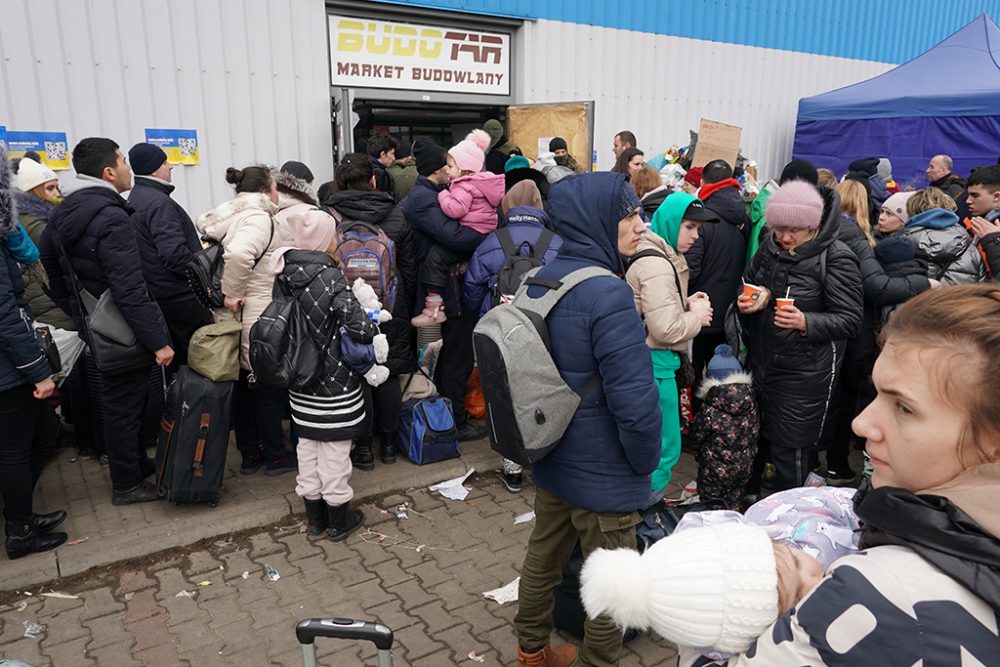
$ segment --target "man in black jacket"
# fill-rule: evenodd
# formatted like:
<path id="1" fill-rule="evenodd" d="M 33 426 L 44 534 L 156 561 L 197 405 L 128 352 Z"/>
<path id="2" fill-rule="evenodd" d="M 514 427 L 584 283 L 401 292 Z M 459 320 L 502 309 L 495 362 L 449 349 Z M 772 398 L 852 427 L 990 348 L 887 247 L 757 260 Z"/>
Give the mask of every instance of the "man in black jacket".
<path id="1" fill-rule="evenodd" d="M 173 165 L 168 162 L 166 153 L 160 147 L 146 143 L 138 143 L 129 150 L 129 161 L 136 179 L 127 201 L 136 210 L 131 219 L 135 232 L 144 278 L 163 315 L 170 333 L 175 354 L 173 369 L 187 363 L 188 347 L 192 336 L 197 329 L 213 322 L 211 312 L 202 305 L 193 294 L 184 272 L 185 264 L 201 247 L 195 227 L 185 210 L 171 198 Z"/>
<path id="2" fill-rule="evenodd" d="M 385 133 L 381 133 L 372 137 L 368 143 L 368 150 L 369 158 L 375 170 L 376 189 L 394 196 L 394 183 L 393 178 L 386 169 L 395 162 L 395 153 L 398 143 L 393 137 Z"/>
<path id="3" fill-rule="evenodd" d="M 949 155 L 936 155 L 931 159 L 925 172 L 930 186 L 938 188 L 942 190 L 958 203 L 961 195 L 966 185 L 966 180 L 957 175 L 952 173 L 953 161 Z"/>
<path id="4" fill-rule="evenodd" d="M 130 217 L 134 209 L 119 195 L 131 187 L 131 171 L 117 144 L 107 138 L 86 138 L 74 148 L 72 158 L 79 186 L 57 207 L 42 236 L 40 250 L 42 262 L 50 279 L 50 296 L 74 321 L 85 340 L 83 317 L 70 274 L 70 265 L 80 281 L 80 287 L 97 298 L 108 289 L 119 310 L 140 343 L 148 349 L 159 366 L 169 366 L 174 356 L 168 331 L 147 291 Z M 152 367 L 120 373 L 102 373 L 101 395 L 105 411 L 104 426 L 113 490 L 112 504 L 120 505 L 159 500 L 155 487 L 142 480 L 155 471 L 155 465 L 146 456 L 140 438 L 141 424 Z"/>
<path id="5" fill-rule="evenodd" d="M 690 270 L 689 293 L 702 291 L 708 294 L 713 307 L 713 318 L 711 324 L 703 329 L 693 342 L 692 362 L 696 372 L 696 385 L 700 381 L 706 364 L 713 355 L 716 346 L 726 342 L 724 323 L 727 310 L 739 293 L 740 280 L 744 267 L 750 223 L 737 181 L 733 177 L 732 168 L 723 160 L 715 160 L 705 165 L 699 194 L 706 208 L 719 216 L 721 224 L 703 225 L 699 238 L 685 255 Z"/>

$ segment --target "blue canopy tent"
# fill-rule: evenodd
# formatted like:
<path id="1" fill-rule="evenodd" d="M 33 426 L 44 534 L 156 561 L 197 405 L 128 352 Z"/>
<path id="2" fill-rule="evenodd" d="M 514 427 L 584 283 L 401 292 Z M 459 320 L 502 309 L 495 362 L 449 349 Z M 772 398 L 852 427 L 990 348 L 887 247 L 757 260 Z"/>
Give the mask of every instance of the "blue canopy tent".
<path id="1" fill-rule="evenodd" d="M 892 161 L 894 178 L 901 187 L 926 185 L 925 170 L 930 158 L 943 153 L 953 157 L 955 174 L 967 175 L 973 167 L 997 163 L 1000 147 L 1000 28 L 984 13 L 922 55 L 877 77 L 823 94 L 800 100 L 793 151 L 794 157 L 809 160 L 819 167 L 828 167 L 841 176 L 854 159 L 871 156 L 888 157 Z"/>

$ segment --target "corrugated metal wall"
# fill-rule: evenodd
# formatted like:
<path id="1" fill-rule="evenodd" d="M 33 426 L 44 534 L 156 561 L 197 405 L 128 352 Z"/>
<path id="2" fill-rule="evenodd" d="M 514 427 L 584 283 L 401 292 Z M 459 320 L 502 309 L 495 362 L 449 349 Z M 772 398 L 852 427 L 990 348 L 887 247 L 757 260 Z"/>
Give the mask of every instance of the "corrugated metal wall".
<path id="1" fill-rule="evenodd" d="M 0 124 L 14 130 L 66 131 L 70 145 L 87 136 L 108 136 L 127 149 L 143 139 L 146 127 L 197 129 L 202 164 L 174 169 L 175 197 L 194 216 L 233 195 L 224 178 L 225 168 L 259 162 L 275 164 L 294 158 L 308 163 L 321 183 L 332 175 L 329 73 L 324 0 L 21 0 L 4 0 L 0 34 Z"/>
<path id="2" fill-rule="evenodd" d="M 444 0 L 378 0 L 384 2 L 484 14 L 558 21 L 802 52 L 813 54 L 883 62 L 902 63 L 918 55 L 985 12 L 1000 18 L 1000 0 L 812 0 L 690 0 L 686 2 L 669 2 L 665 0 Z"/>
<path id="3" fill-rule="evenodd" d="M 798 99 L 881 74 L 892 65 L 596 27 L 578 24 L 542 20 L 523 24 L 515 56 L 517 100 L 524 103 L 581 100 L 595 100 L 595 138 L 599 167 L 607 170 L 613 163 L 612 144 L 614 133 L 626 129 L 634 131 L 648 158 L 673 144 L 687 145 L 689 129 L 697 130 L 701 116 L 743 127 L 743 151 L 758 162 L 764 176 L 777 175 L 791 154 Z"/>

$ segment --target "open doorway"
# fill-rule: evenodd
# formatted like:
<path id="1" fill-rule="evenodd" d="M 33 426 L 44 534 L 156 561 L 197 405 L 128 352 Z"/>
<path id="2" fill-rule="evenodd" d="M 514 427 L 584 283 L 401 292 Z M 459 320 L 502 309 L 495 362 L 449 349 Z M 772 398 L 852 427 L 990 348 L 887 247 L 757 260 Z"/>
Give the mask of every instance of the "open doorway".
<path id="1" fill-rule="evenodd" d="M 505 123 L 506 106 L 481 106 L 461 104 L 373 100 L 355 99 L 352 104 L 353 146 L 356 152 L 365 152 L 368 138 L 375 134 L 385 132 L 397 138 L 405 139 L 411 143 L 418 137 L 430 138 L 443 147 L 449 148 L 463 139 L 471 130 L 482 127 L 488 119 L 497 119 Z"/>

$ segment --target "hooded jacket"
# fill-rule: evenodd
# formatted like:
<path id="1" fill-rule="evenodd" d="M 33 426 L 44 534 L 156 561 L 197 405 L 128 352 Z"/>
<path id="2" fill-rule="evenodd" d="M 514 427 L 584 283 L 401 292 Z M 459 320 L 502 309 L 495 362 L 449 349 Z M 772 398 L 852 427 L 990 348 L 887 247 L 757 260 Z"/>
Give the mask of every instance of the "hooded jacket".
<path id="1" fill-rule="evenodd" d="M 926 275 L 898 274 L 890 275 L 880 264 L 866 238 L 855 220 L 849 216 L 841 215 L 838 239 L 848 246 L 859 260 L 865 303 L 877 307 L 893 306 L 904 302 L 913 296 L 930 288 Z"/>
<path id="2" fill-rule="evenodd" d="M 196 229 L 186 211 L 170 196 L 176 187 L 168 183 L 144 176 L 136 176 L 128 201 L 135 210 L 132 219 L 144 276 L 151 294 L 156 301 L 177 302 L 195 299 L 184 272 L 187 261 L 202 248 Z"/>
<path id="3" fill-rule="evenodd" d="M 636 308 L 643 319 L 647 333 L 646 344 L 650 349 L 682 352 L 687 349 L 687 343 L 701 331 L 700 315 L 685 309 L 688 293 L 689 271 L 684 256 L 675 251 L 668 239 L 676 243 L 684 212 L 694 197 L 679 194 L 664 203 L 653 217 L 650 232 L 644 235 L 637 248 L 638 254 L 646 250 L 654 250 L 667 258 L 648 256 L 630 262 L 625 278 L 632 289 Z M 678 293 L 678 279 L 682 292 Z M 656 360 L 654 360 L 654 374 L 656 374 Z"/>
<path id="4" fill-rule="evenodd" d="M 224 267 L 222 289 L 225 296 L 243 299 L 241 350 L 241 367 L 247 370 L 251 369 L 249 358 L 249 338 L 250 330 L 271 300 L 274 277 L 269 268 L 271 256 L 278 247 L 286 245 L 285 238 L 290 235 L 284 227 L 280 226 L 274 215 L 278 208 L 264 193 L 238 193 L 235 198 L 218 206 L 199 217 L 195 225 L 201 233 L 222 242 Z"/>
<path id="5" fill-rule="evenodd" d="M 702 224 L 699 237 L 685 255 L 690 271 L 690 292 L 702 291 L 708 294 L 713 307 L 713 320 L 702 332 L 713 334 L 722 332 L 727 308 L 735 301 L 740 289 L 740 279 L 746 263 L 747 239 L 750 229 L 750 220 L 735 180 L 730 178 L 734 183 L 715 191 L 704 203 L 705 207 L 718 215 L 722 222 Z"/>
<path id="6" fill-rule="evenodd" d="M 635 308 L 632 291 L 624 281 L 609 276 L 588 280 L 565 295 L 546 318 L 554 362 L 568 385 L 578 391 L 599 372 L 601 384 L 583 398 L 556 449 L 532 466 L 533 483 L 575 506 L 594 512 L 632 512 L 651 503 L 651 474 L 659 462 L 661 445 L 661 414 L 642 322 Z M 593 173 L 565 177 L 550 192 L 555 227 L 564 240 L 556 259 L 539 269 L 538 278 L 557 281 L 576 269 L 596 266 L 620 274 L 624 267 L 617 248 L 618 207 L 628 183 L 623 174 Z M 528 293 L 537 297 L 547 289 L 542 286 L 531 286 Z"/>
<path id="7" fill-rule="evenodd" d="M 492 290 L 506 261 L 506 255 L 500 243 L 497 232 L 493 232 L 482 242 L 473 254 L 465 278 L 464 303 L 467 312 L 477 313 L 480 317 L 490 310 L 492 303 Z M 528 256 L 536 245 L 544 229 L 551 228 L 549 216 L 539 209 L 529 206 L 516 206 L 508 211 L 501 226 L 509 232 L 515 246 L 520 250 L 520 254 Z M 542 260 L 543 265 L 554 260 L 562 243 L 562 239 L 557 234 L 551 238 Z"/>
<path id="8" fill-rule="evenodd" d="M 387 168 L 387 172 L 393 180 L 393 194 L 395 201 L 401 202 L 413 187 L 418 176 L 415 160 L 411 157 L 400 160 L 396 160 Z"/>
<path id="9" fill-rule="evenodd" d="M 53 374 L 41 353 L 30 324 L 30 318 L 24 309 L 24 284 L 19 267 L 6 247 L 0 243 L 0 344 L 0 392 L 24 385 L 38 383 Z M 5 216 L 1 213 L 8 220 L 12 212 L 7 211 Z"/>
<path id="10" fill-rule="evenodd" d="M 794 255 L 780 247 L 769 233 L 743 275 L 746 282 L 765 287 L 772 296 L 762 311 L 749 315 L 740 315 L 749 355 L 749 364 L 761 402 L 762 435 L 782 447 L 823 449 L 832 433 L 834 388 L 842 366 L 846 341 L 859 334 L 862 322 L 863 297 L 857 257 L 846 245 L 837 240 L 841 218 L 839 195 L 833 190 L 823 189 L 824 209 L 818 235 L 797 248 Z M 808 332 L 778 328 L 774 323 L 776 297 L 785 295 L 787 291 L 795 300 L 795 306 L 805 314 Z M 822 276 L 825 255 L 825 283 Z"/>
<path id="11" fill-rule="evenodd" d="M 25 297 L 36 320 L 54 327 L 75 332 L 75 323 L 45 292 L 43 284 L 38 275 L 29 273 L 25 278 Z M 56 207 L 51 203 L 43 200 L 29 193 L 14 190 L 14 196 L 17 207 L 19 221 L 36 246 L 40 245 L 43 232 Z"/>
<path id="12" fill-rule="evenodd" d="M 380 325 L 381 331 L 386 334 L 389 345 L 389 353 L 385 365 L 393 375 L 413 372 L 416 367 L 416 357 L 412 344 L 412 329 L 409 323 L 413 312 L 413 303 L 417 282 L 416 239 L 401 207 L 387 194 L 379 191 L 344 190 L 334 193 L 323 203 L 346 220 L 354 220 L 375 225 L 382 229 L 395 245 L 396 274 L 398 279 L 395 304 L 391 311 L 393 319 Z"/>
<path id="13" fill-rule="evenodd" d="M 799 604 L 776 621 L 747 653 L 718 663 L 703 658 L 691 649 L 681 649 L 681 667 L 724 665 L 732 667 L 796 667 L 800 665 L 843 667 L 858 665 L 995 665 L 1000 654 L 1000 524 L 994 502 L 1000 495 L 1000 463 L 974 466 L 939 488 L 913 493 L 896 488 L 860 489 L 854 503 L 863 528 L 860 553 L 838 559 L 828 570 L 825 577 Z"/>
<path id="14" fill-rule="evenodd" d="M 84 288 L 96 298 L 109 288 L 116 305 L 142 345 L 152 353 L 170 344 L 169 333 L 155 304 L 151 299 L 144 279 L 134 231 L 130 219 L 133 209 L 110 185 L 93 178 L 78 176 L 83 187 L 73 192 L 56 208 L 42 234 L 40 250 L 42 263 L 49 277 L 49 295 L 66 313 L 70 313 L 82 338 L 84 329 L 81 312 L 76 299 L 68 265 L 59 248 L 61 243 Z"/>
<path id="15" fill-rule="evenodd" d="M 671 188 L 662 185 L 645 194 L 641 199 L 645 220 L 651 220 L 659 207 L 663 202 L 673 191 Z"/>
<path id="16" fill-rule="evenodd" d="M 944 284 L 960 284 L 980 282 L 986 280 L 986 274 L 980 254 L 955 213 L 942 209 L 931 209 L 909 218 L 904 227 L 897 232 L 909 238 L 917 249 L 917 257 L 927 262 L 928 268 L 928 277 L 938 279 Z"/>
<path id="17" fill-rule="evenodd" d="M 438 200 L 444 214 L 457 221 L 464 226 L 469 227 L 482 234 L 488 234 L 496 229 L 498 223 L 497 208 L 505 195 L 505 181 L 503 176 L 484 171 L 465 176 L 452 180 L 448 188 L 438 192 Z"/>
<path id="18" fill-rule="evenodd" d="M 418 313 L 423 307 L 425 292 L 421 285 L 421 277 L 423 262 L 433 243 L 439 243 L 456 252 L 472 254 L 485 237 L 473 229 L 462 225 L 450 218 L 442 211 L 437 195 L 443 188 L 423 176 L 419 176 L 413 188 L 401 204 L 407 221 L 414 232 L 416 247 L 416 260 L 418 268 L 417 289 L 415 293 L 413 306 Z M 450 317 L 458 316 L 462 313 L 461 296 L 463 280 L 448 280 L 443 297 L 446 315 Z"/>
<path id="19" fill-rule="evenodd" d="M 282 244 L 294 244 L 294 236 L 288 223 L 289 219 L 292 215 L 302 215 L 319 208 L 319 201 L 313 188 L 304 180 L 284 172 L 275 172 L 274 178 L 278 186 L 278 201 L 275 216 L 280 228 L 285 231 Z"/>
<path id="20" fill-rule="evenodd" d="M 283 248 L 270 264 L 271 270 L 281 268 L 277 280 L 296 297 L 308 321 L 310 332 L 318 345 L 326 345 L 329 340 L 327 371 L 319 381 L 301 390 L 288 391 L 292 417 L 300 436 L 324 442 L 349 440 L 363 433 L 365 419 L 363 379 L 341 362 L 340 328 L 344 327 L 351 339 L 361 344 L 370 344 L 378 332 L 355 297 L 346 279 L 325 252 Z"/>
<path id="21" fill-rule="evenodd" d="M 750 221 L 746 205 L 741 197 L 739 182 L 731 178 L 716 183 L 708 184 L 703 184 L 698 193 L 706 208 L 717 214 L 724 222 L 728 223 L 740 231 L 745 237 L 749 234 Z"/>

